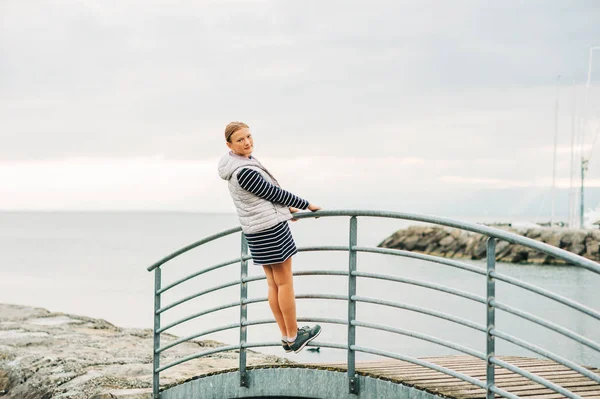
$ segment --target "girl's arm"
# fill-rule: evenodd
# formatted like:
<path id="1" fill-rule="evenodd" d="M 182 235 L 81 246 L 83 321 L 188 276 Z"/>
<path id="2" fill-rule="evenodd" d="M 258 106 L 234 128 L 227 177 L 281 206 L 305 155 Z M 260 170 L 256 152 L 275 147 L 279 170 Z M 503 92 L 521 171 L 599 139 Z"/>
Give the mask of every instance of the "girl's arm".
<path id="1" fill-rule="evenodd" d="M 302 209 L 306 209 L 310 206 L 309 202 L 301 198 L 266 181 L 260 173 L 248 168 L 244 168 L 238 173 L 237 178 L 239 183 L 242 188 L 260 197 L 269 201 L 291 207 Z"/>

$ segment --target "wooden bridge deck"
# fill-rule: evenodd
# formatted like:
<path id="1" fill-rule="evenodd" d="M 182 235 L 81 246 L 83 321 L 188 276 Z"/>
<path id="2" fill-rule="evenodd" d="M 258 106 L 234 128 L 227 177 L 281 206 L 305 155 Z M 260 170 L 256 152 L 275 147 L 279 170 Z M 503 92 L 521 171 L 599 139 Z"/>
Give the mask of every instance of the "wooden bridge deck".
<path id="1" fill-rule="evenodd" d="M 389 380 L 407 385 L 436 394 L 452 398 L 470 399 L 485 398 L 485 390 L 472 384 L 439 372 L 411 363 L 395 360 L 369 361 L 357 362 L 356 369 L 358 374 Z M 499 358 L 567 389 L 582 397 L 600 399 L 600 384 L 566 367 L 549 360 L 508 356 Z M 506 369 L 496 366 L 496 386 L 520 397 L 527 397 L 531 399 L 547 399 L 564 398 L 565 396 Z M 444 356 L 442 357 L 430 357 L 421 359 L 453 370 L 480 380 L 485 383 L 486 367 L 485 361 L 469 356 Z M 346 370 L 346 363 L 320 363 L 309 365 L 324 368 Z M 589 369 L 600 375 L 600 369 Z"/>

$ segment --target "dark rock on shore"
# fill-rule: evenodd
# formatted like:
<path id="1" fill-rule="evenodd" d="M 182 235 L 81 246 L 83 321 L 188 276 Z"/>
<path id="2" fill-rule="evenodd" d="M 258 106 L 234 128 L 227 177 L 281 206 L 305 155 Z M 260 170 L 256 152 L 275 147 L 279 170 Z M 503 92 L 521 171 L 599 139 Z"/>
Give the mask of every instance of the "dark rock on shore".
<path id="1" fill-rule="evenodd" d="M 452 258 L 484 259 L 486 255 L 486 237 L 479 234 L 446 227 L 412 226 L 396 232 L 379 244 L 379 247 L 398 249 Z M 494 226 L 568 251 L 600 263 L 600 230 L 586 230 L 543 228 L 513 228 L 509 226 Z M 513 244 L 503 241 L 498 241 L 496 249 L 496 260 L 501 262 L 543 264 L 566 264 L 563 261 L 523 246 Z"/>

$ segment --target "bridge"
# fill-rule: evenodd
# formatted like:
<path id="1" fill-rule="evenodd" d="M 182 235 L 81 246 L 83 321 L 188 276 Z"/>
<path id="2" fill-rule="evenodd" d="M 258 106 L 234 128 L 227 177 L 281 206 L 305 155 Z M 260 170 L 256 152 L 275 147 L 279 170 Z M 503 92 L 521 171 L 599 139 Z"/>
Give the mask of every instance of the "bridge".
<path id="1" fill-rule="evenodd" d="M 550 301 L 558 313 L 567 307 L 577 312 L 600 332 L 600 312 L 585 304 L 496 270 L 496 244 L 501 241 L 519 245 L 564 260 L 571 266 L 600 276 L 600 265 L 586 258 L 522 236 L 488 226 L 432 216 L 392 212 L 341 210 L 294 214 L 296 219 L 306 219 L 331 217 L 349 219 L 348 245 L 299 247 L 299 252 L 330 251 L 348 252 L 347 270 L 294 271 L 295 276 L 340 276 L 346 280 L 347 294 L 297 294 L 297 299 L 313 299 L 346 304 L 347 314 L 337 318 L 298 318 L 299 322 L 311 322 L 344 326 L 348 336 L 341 342 L 313 341 L 309 346 L 345 351 L 345 362 L 269 364 L 247 365 L 247 352 L 253 348 L 280 347 L 280 341 L 248 342 L 248 330 L 259 325 L 275 323 L 274 319 L 252 320 L 248 318 L 248 305 L 267 301 L 266 297 L 248 298 L 248 285 L 265 277 L 248 275 L 248 262 L 251 258 L 241 227 L 235 227 L 204 238 L 165 257 L 148 268 L 154 275 L 154 317 L 153 394 L 155 399 L 204 398 L 427 398 L 508 398 L 531 397 L 548 399 L 559 398 L 600 398 L 600 370 L 558 355 L 551 344 L 544 346 L 507 333 L 505 327 L 497 324 L 496 312 L 505 313 L 567 338 L 599 359 L 600 343 L 579 333 L 576 326 L 564 326 L 509 304 L 495 293 L 498 281 Z M 406 251 L 358 245 L 358 218 L 385 218 L 427 223 L 487 235 L 485 268 L 476 264 Z M 417 259 L 478 275 L 485 281 L 485 297 L 452 287 L 401 276 L 376 273 L 357 263 L 358 252 Z M 484 324 L 426 307 L 357 294 L 357 286 L 364 280 L 417 287 L 475 303 L 486 318 Z M 446 339 L 441 327 L 439 337 L 404 328 L 356 319 L 358 303 L 417 313 L 438 321 L 445 321 L 477 333 L 480 341 L 469 346 Z M 201 269 L 167 284 L 163 282 L 162 273 L 169 261 L 205 244 L 231 235 L 239 235 L 241 251 L 238 257 Z M 457 355 L 445 356 L 413 357 L 401 352 L 385 350 L 357 344 L 357 331 L 365 329 L 410 337 L 454 351 Z M 192 360 L 223 352 L 238 353 L 239 367 L 205 374 L 173 386 L 160 385 L 160 373 Z M 239 341 L 180 358 L 168 364 L 161 364 L 161 355 L 179 344 L 225 330 L 239 330 Z M 231 308 L 239 308 L 239 321 L 203 330 L 161 346 L 161 333 L 184 323 Z M 161 325 L 161 316 L 193 299 L 233 286 L 239 286 L 239 299 L 231 303 L 223 303 L 185 316 L 166 325 Z M 202 275 L 235 264 L 239 264 L 239 277 L 167 303 L 162 303 L 165 294 Z M 496 340 L 501 340 L 528 351 L 533 357 L 496 355 Z M 357 354 L 368 354 L 372 360 L 357 360 Z M 485 347 L 485 352 L 471 346 Z"/>

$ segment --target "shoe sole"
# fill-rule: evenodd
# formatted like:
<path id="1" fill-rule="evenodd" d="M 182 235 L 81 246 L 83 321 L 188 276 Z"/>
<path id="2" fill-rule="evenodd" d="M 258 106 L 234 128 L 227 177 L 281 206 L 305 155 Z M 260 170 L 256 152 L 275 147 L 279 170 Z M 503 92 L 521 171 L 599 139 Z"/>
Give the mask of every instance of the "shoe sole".
<path id="1" fill-rule="evenodd" d="M 307 340 L 301 347 L 294 351 L 296 353 L 298 353 L 303 350 L 305 346 L 313 340 L 320 335 L 321 331 L 322 330 L 319 330 L 316 335 Z"/>
<path id="2" fill-rule="evenodd" d="M 286 345 L 286 346 L 281 345 L 283 350 L 284 350 L 285 353 L 289 353 L 293 351 L 290 347 Z"/>

